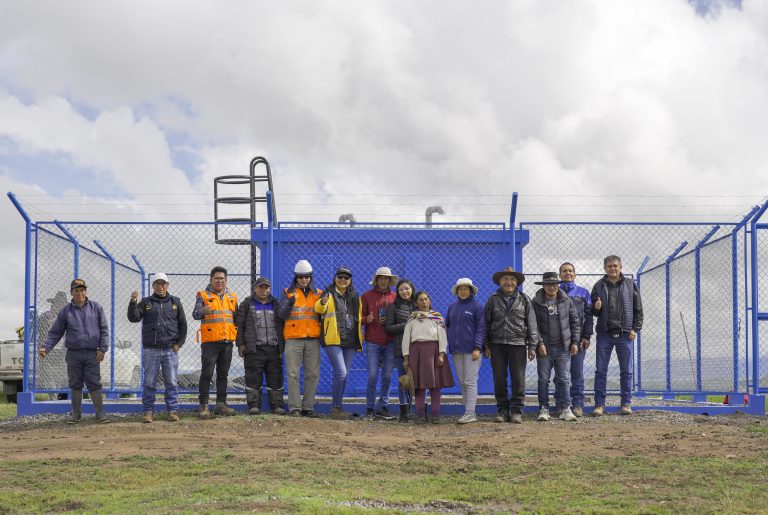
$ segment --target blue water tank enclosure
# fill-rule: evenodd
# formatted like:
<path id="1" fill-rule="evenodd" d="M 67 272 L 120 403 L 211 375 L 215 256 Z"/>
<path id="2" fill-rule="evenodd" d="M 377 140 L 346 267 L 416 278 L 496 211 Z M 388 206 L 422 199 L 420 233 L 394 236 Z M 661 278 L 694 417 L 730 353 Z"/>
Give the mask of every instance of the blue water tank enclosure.
<path id="1" fill-rule="evenodd" d="M 324 290 L 331 283 L 336 269 L 342 266 L 352 269 L 354 288 L 361 294 L 371 288 L 370 282 L 377 268 L 387 265 L 398 277 L 411 279 L 418 290 L 423 289 L 430 294 L 433 309 L 443 313 L 455 299 L 451 293 L 451 288 L 459 278 L 468 277 L 479 287 L 478 300 L 483 304 L 497 287 L 492 281 L 492 274 L 509 266 L 521 271 L 522 249 L 528 242 L 528 231 L 510 229 L 501 224 L 432 224 L 340 224 L 290 223 L 279 225 L 272 230 L 271 242 L 269 228 L 252 229 L 252 240 L 261 250 L 261 274 L 273 280 L 273 294 L 277 297 L 291 282 L 296 261 L 307 259 L 313 267 L 316 286 Z M 347 379 L 346 395 L 365 395 L 367 380 L 366 364 L 363 353 L 356 356 Z M 331 369 L 323 351 L 318 394 L 329 395 L 331 391 Z M 479 394 L 493 394 L 493 381 L 489 362 L 485 358 L 480 373 Z M 443 393 L 461 393 L 457 386 Z M 397 373 L 392 384 L 396 396 Z"/>

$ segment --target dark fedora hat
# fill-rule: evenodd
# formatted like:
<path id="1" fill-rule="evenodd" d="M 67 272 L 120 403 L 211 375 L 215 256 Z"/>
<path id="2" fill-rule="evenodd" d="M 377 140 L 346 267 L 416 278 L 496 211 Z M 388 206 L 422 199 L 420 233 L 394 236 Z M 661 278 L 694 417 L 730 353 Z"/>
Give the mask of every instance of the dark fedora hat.
<path id="1" fill-rule="evenodd" d="M 545 272 L 542 277 L 542 280 L 533 284 L 539 285 L 556 284 L 561 284 L 562 282 L 556 272 Z"/>
<path id="2" fill-rule="evenodd" d="M 506 275 L 510 275 L 516 278 L 519 287 L 525 280 L 525 276 L 521 273 L 516 271 L 511 267 L 504 268 L 504 270 L 494 273 L 492 277 L 493 282 L 499 285 L 501 277 Z"/>

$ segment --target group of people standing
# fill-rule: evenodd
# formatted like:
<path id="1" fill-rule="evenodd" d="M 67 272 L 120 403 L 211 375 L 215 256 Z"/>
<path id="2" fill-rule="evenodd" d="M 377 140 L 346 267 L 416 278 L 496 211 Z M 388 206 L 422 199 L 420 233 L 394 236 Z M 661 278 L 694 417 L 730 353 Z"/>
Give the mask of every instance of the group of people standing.
<path id="1" fill-rule="evenodd" d="M 367 369 L 366 408 L 367 417 L 392 420 L 398 417 L 388 410 L 393 368 L 398 368 L 399 421 L 408 422 L 415 404 L 416 423 L 440 422 L 441 389 L 456 385 L 447 355 L 451 355 L 465 410 L 458 423 L 477 422 L 476 410 L 478 377 L 483 355 L 491 360 L 497 413 L 494 421 L 521 423 L 525 394 L 525 364 L 537 358 L 539 421 L 549 420 L 549 384 L 554 370 L 556 412 L 563 420 L 574 420 L 583 414 L 584 398 L 583 360 L 596 324 L 595 416 L 604 414 L 607 366 L 615 346 L 621 373 L 621 414 L 630 414 L 633 341 L 642 327 L 643 317 L 640 293 L 632 280 L 621 275 L 621 259 L 613 255 L 604 259 L 605 276 L 595 283 L 591 293 L 575 284 L 575 265 L 563 262 L 558 272 L 545 272 L 532 298 L 519 289 L 526 277 L 509 267 L 492 275 L 498 287 L 482 305 L 477 298 L 478 289 L 469 278 L 460 278 L 450 290 L 456 298 L 444 315 L 432 309 L 430 294 L 396 275 L 387 267 L 378 268 L 370 281 L 371 289 L 358 295 L 350 268 L 337 268 L 332 282 L 323 291 L 315 286 L 312 265 L 304 259 L 295 264 L 293 282 L 275 298 L 269 278 L 257 277 L 250 295 L 241 302 L 227 286 L 227 271 L 222 266 L 211 269 L 209 286 L 197 293 L 192 318 L 200 320 L 201 370 L 199 385 L 199 417 L 210 418 L 209 395 L 214 372 L 216 377 L 215 415 L 230 416 L 237 412 L 227 404 L 227 380 L 234 347 L 244 362 L 248 414 L 260 414 L 262 405 L 262 386 L 265 381 L 271 413 L 313 417 L 320 368 L 320 353 L 323 348 L 332 368 L 331 418 L 348 419 L 357 416 L 344 410 L 343 401 L 347 377 L 355 354 L 365 351 Z M 168 421 L 178 421 L 178 352 L 186 340 L 187 324 L 180 298 L 170 295 L 167 274 L 157 273 L 152 280 L 153 294 L 140 300 L 134 290 L 126 312 L 130 322 L 142 322 L 143 365 L 143 422 L 153 422 L 158 378 L 162 372 Z M 64 335 L 72 409 L 68 422 L 80 421 L 83 386 L 87 385 L 100 422 L 106 422 L 101 395 L 99 364 L 107 350 L 108 329 L 101 306 L 87 298 L 85 282 L 79 278 L 71 283 L 72 302 L 59 312 L 39 353 L 43 359 Z M 287 411 L 283 399 L 283 359 L 287 378 L 288 394 Z M 426 392 L 430 395 L 430 416 L 426 412 Z"/>

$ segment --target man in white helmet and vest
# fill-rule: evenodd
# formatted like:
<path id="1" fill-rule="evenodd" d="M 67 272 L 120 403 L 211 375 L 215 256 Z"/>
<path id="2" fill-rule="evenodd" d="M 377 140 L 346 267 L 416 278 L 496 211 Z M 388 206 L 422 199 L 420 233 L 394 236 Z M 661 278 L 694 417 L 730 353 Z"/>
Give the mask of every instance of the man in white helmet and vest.
<path id="1" fill-rule="evenodd" d="M 283 331 L 285 346 L 284 352 L 288 382 L 288 395 L 289 415 L 314 417 L 314 404 L 320 370 L 320 339 L 321 331 L 320 316 L 314 309 L 315 303 L 320 299 L 322 292 L 314 286 L 312 265 L 306 260 L 299 260 L 295 266 L 293 282 L 283 292 L 280 299 L 278 316 L 285 321 Z M 300 372 L 303 364 L 304 370 L 304 390 L 302 399 L 300 393 Z"/>
<path id="2" fill-rule="evenodd" d="M 226 404 L 229 371 L 232 357 L 233 344 L 236 340 L 237 332 L 235 320 L 238 304 L 237 295 L 227 288 L 227 270 L 220 266 L 215 266 L 210 273 L 210 284 L 203 290 L 197 292 L 193 316 L 194 320 L 201 320 L 200 334 L 202 365 L 199 384 L 200 419 L 210 419 L 209 402 L 209 390 L 214 371 L 216 371 L 216 405 L 213 414 L 228 416 L 235 415 L 236 411 Z"/>

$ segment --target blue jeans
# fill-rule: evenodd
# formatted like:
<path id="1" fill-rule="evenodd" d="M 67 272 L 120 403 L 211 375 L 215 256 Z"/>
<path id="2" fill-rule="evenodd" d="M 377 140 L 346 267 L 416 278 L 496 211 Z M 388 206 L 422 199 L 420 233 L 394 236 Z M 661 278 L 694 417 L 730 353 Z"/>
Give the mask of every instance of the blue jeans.
<path id="1" fill-rule="evenodd" d="M 178 411 L 178 387 L 177 378 L 179 357 L 171 348 L 144 348 L 142 362 L 144 374 L 142 401 L 144 412 L 153 412 L 156 398 L 156 388 L 158 377 L 161 371 L 165 387 L 165 405 L 168 412 Z"/>
<path id="2" fill-rule="evenodd" d="M 331 406 L 335 408 L 341 408 L 346 384 L 347 374 L 351 366 L 355 353 L 355 348 L 351 347 L 342 347 L 338 345 L 329 345 L 324 348 L 333 371 L 332 384 L 332 402 Z"/>
<path id="3" fill-rule="evenodd" d="M 547 356 L 537 356 L 538 386 L 538 399 L 540 407 L 548 407 L 549 399 L 549 385 L 553 367 L 555 372 L 555 404 L 558 409 L 563 409 L 570 406 L 570 352 L 562 345 L 559 344 L 555 345 L 546 345 Z"/>
<path id="4" fill-rule="evenodd" d="M 607 370 L 613 348 L 615 347 L 620 369 L 621 405 L 631 405 L 631 397 L 633 374 L 633 350 L 634 342 L 630 340 L 623 334 L 617 337 L 613 337 L 605 333 L 597 333 L 596 353 L 595 390 L 595 406 L 605 406 L 607 383 Z"/>
<path id="5" fill-rule="evenodd" d="M 377 410 L 388 405 L 388 396 L 391 388 L 392 374 L 394 363 L 394 343 L 390 342 L 386 345 L 382 345 L 366 342 L 366 356 L 368 376 L 367 389 L 367 408 Z M 380 397 L 377 404 L 376 397 L 376 386 L 378 379 L 380 368 L 381 370 L 381 384 Z"/>
<path id="6" fill-rule="evenodd" d="M 576 354 L 571 357 L 571 365 L 570 369 L 571 377 L 571 383 L 570 394 L 573 407 L 584 407 L 584 372 L 583 370 L 586 351 L 582 349 Z"/>
<path id="7" fill-rule="evenodd" d="M 398 380 L 398 397 L 400 405 L 411 405 L 410 393 L 406 390 L 404 390 Z M 400 357 L 394 357 L 394 364 L 398 371 L 398 377 L 402 376 L 406 374 L 406 370 L 404 366 L 404 358 Z"/>

